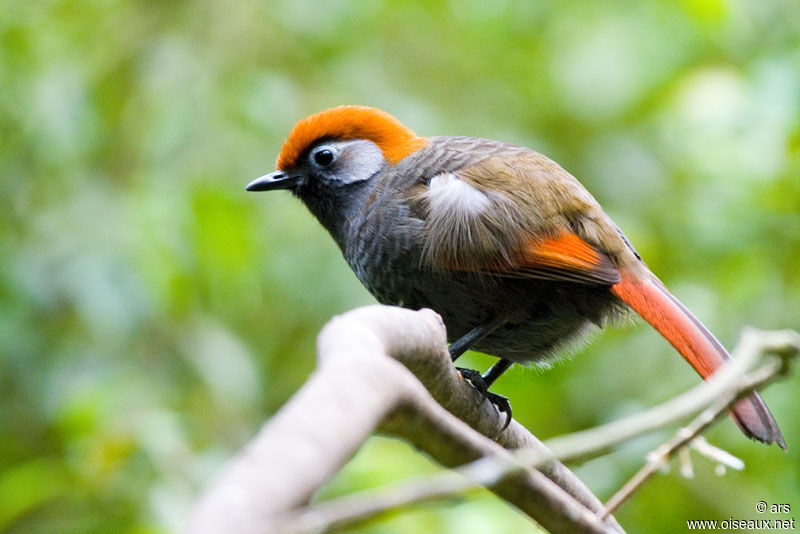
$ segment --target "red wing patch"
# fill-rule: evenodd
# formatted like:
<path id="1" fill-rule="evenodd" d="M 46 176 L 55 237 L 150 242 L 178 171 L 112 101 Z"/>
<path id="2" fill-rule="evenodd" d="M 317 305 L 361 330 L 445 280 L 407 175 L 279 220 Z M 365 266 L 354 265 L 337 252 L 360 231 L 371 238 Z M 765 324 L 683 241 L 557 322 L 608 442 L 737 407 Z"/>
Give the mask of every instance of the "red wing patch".
<path id="1" fill-rule="evenodd" d="M 556 237 L 551 237 L 541 241 L 533 241 L 528 248 L 529 254 L 528 258 L 533 264 L 579 270 L 591 270 L 600 264 L 600 255 L 593 247 L 574 234 L 570 233 L 562 233 Z"/>
<path id="2" fill-rule="evenodd" d="M 522 255 L 522 262 L 518 269 L 518 274 L 539 278 L 565 280 L 587 283 L 613 284 L 620 281 L 619 271 L 609 257 L 592 246 L 573 233 L 562 230 L 558 235 L 538 240 L 531 241 Z"/>

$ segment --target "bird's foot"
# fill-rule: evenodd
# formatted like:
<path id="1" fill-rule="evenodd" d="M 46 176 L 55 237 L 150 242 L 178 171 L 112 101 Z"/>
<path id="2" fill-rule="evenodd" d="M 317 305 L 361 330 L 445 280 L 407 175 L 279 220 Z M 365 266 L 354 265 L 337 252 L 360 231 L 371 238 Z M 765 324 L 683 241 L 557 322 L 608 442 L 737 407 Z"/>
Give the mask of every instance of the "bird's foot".
<path id="1" fill-rule="evenodd" d="M 460 367 L 456 367 L 460 374 L 471 383 L 471 385 L 496 407 L 499 412 L 506 414 L 506 420 L 501 431 L 507 428 L 512 418 L 512 410 L 508 398 L 493 392 L 488 391 L 488 386 L 486 381 L 483 376 L 477 371 Z"/>

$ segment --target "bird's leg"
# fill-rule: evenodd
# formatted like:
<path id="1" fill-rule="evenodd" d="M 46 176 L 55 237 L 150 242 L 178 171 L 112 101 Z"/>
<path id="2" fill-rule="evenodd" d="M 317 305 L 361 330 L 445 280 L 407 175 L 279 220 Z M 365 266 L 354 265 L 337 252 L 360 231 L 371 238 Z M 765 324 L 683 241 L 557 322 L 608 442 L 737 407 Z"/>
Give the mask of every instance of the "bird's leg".
<path id="1" fill-rule="evenodd" d="M 498 318 L 484 324 L 479 325 L 457 340 L 450 344 L 449 350 L 453 362 L 457 359 L 473 345 L 491 334 L 507 321 L 503 318 Z"/>
<path id="2" fill-rule="evenodd" d="M 477 371 L 460 367 L 456 368 L 461 374 L 467 380 L 502 413 L 506 413 L 506 419 L 503 429 L 508 426 L 512 417 L 512 412 L 510 404 L 507 398 L 501 395 L 488 391 L 488 389 L 514 362 L 500 358 L 487 372 L 482 375 Z M 506 322 L 504 318 L 498 318 L 490 322 L 476 327 L 450 345 L 449 350 L 453 362 L 462 355 L 468 348 L 489 335 Z"/>
<path id="3" fill-rule="evenodd" d="M 452 361 L 456 361 L 471 346 L 480 341 L 495 331 L 506 321 L 503 319 L 497 318 L 489 322 L 477 326 L 449 345 L 449 350 Z M 463 377 L 470 381 L 476 389 L 486 396 L 488 393 L 488 388 L 491 383 L 487 384 L 482 375 L 477 371 L 460 367 L 456 367 Z"/>
<path id="4" fill-rule="evenodd" d="M 482 379 L 488 388 L 508 369 L 513 365 L 513 362 L 505 359 L 500 359 L 491 366 L 487 372 L 482 375 Z"/>

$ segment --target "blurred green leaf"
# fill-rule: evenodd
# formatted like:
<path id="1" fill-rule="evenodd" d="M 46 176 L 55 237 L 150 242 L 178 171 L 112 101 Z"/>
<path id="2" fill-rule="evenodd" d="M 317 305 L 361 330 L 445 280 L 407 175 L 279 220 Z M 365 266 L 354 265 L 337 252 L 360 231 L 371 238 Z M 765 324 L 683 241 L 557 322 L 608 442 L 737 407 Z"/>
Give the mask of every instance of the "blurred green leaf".
<path id="1" fill-rule="evenodd" d="M 62 466 L 59 461 L 54 459 L 40 458 L 18 465 L 0 474 L 0 529 L 5 529 L 10 527 L 16 519 L 44 504 L 48 501 L 69 491 L 69 485 Z"/>

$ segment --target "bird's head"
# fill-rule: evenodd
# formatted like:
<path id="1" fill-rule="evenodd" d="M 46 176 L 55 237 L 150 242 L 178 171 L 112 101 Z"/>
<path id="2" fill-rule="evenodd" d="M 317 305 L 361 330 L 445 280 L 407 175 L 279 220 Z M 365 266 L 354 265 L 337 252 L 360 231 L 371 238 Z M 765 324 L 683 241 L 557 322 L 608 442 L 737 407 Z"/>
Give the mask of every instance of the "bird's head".
<path id="1" fill-rule="evenodd" d="M 283 145 L 276 164 L 276 171 L 254 180 L 245 188 L 249 191 L 263 191 L 281 189 L 290 190 L 305 200 L 304 191 L 333 191 L 349 185 L 366 181 L 378 175 L 387 168 L 428 144 L 426 139 L 418 136 L 388 113 L 372 107 L 348 105 L 333 108 L 307 117 L 296 123 Z"/>

